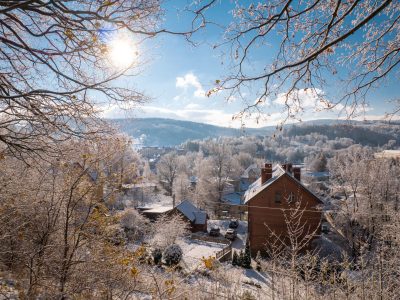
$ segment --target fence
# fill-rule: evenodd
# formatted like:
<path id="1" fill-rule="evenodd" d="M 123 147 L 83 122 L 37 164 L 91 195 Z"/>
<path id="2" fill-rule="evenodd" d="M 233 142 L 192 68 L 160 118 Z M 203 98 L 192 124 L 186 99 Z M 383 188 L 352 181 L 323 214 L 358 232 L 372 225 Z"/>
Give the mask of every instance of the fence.
<path id="1" fill-rule="evenodd" d="M 229 245 L 232 243 L 226 239 L 222 237 L 213 237 L 208 235 L 204 235 L 192 234 L 191 237 L 191 239 L 194 239 L 209 242 L 218 243 L 222 244 Z"/>
<path id="2" fill-rule="evenodd" d="M 222 262 L 222 261 L 226 261 L 231 259 L 232 249 L 231 245 L 228 245 L 228 246 L 216 253 L 216 259 Z"/>

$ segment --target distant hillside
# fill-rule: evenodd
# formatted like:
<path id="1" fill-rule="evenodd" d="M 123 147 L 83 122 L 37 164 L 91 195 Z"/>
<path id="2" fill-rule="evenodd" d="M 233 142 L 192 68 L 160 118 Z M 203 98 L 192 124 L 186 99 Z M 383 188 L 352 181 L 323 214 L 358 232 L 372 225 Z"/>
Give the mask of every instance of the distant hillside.
<path id="1" fill-rule="evenodd" d="M 399 133 L 400 129 L 400 125 L 390 125 L 390 126 L 376 122 L 364 123 L 358 122 L 360 123 L 345 124 L 341 123 L 337 124 L 333 123 L 331 125 L 319 124 L 318 125 L 310 123 L 308 124 L 294 125 L 286 129 L 284 134 L 288 136 L 304 136 L 312 133 L 316 133 L 327 136 L 328 139 L 333 140 L 336 138 L 350 138 L 357 144 L 361 144 L 365 146 L 373 146 L 371 147 L 381 146 L 388 143 L 389 140 L 396 140 L 398 145 L 400 141 L 400 137 Z"/>
<path id="2" fill-rule="evenodd" d="M 269 135 L 274 129 L 274 127 L 267 127 L 259 129 L 239 129 L 222 127 L 201 123 L 160 118 L 138 118 L 134 119 L 115 119 L 110 121 L 115 124 L 124 132 L 136 139 L 140 139 L 144 146 L 176 146 L 188 140 L 211 138 L 223 136 L 232 137 L 236 137 L 244 135 Z"/>
<path id="3" fill-rule="evenodd" d="M 188 140 L 214 138 L 223 136 L 228 137 L 237 137 L 245 135 L 251 135 L 268 136 L 273 134 L 277 128 L 270 126 L 257 129 L 253 128 L 239 129 L 222 127 L 201 123 L 160 118 L 136 118 L 134 119 L 115 119 L 110 121 L 118 127 L 124 132 L 142 143 L 143 146 L 174 146 L 179 145 Z M 289 136 L 302 135 L 306 135 L 315 132 L 326 136 L 330 139 L 345 137 L 353 139 L 356 142 L 364 145 L 377 146 L 385 144 L 391 139 L 395 139 L 399 143 L 399 125 L 387 125 L 374 121 L 365 122 L 325 119 L 323 120 L 317 120 L 307 121 L 293 125 L 289 124 L 284 126 L 284 134 Z"/>

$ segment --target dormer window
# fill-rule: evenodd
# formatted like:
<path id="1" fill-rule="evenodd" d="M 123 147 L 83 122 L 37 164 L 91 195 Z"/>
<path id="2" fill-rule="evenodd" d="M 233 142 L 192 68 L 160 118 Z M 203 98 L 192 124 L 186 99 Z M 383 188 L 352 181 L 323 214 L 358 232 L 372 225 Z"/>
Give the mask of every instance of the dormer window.
<path id="1" fill-rule="evenodd" d="M 276 192 L 275 195 L 275 203 L 281 203 L 281 200 L 282 196 L 281 192 Z"/>

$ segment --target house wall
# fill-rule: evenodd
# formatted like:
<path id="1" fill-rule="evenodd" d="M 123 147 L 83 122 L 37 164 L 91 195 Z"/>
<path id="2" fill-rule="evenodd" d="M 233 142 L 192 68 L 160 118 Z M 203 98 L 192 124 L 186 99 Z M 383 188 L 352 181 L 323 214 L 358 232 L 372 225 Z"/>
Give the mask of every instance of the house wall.
<path id="1" fill-rule="evenodd" d="M 224 203 L 220 203 L 222 204 L 218 204 L 219 217 L 226 217 L 233 218 L 242 219 L 244 215 L 247 210 L 247 206 L 245 205 L 235 205 Z M 229 214 L 227 216 L 223 215 L 221 211 L 225 211 Z"/>
<path id="2" fill-rule="evenodd" d="M 207 232 L 207 219 L 205 224 L 192 224 L 191 222 L 191 232 Z"/>
<path id="3" fill-rule="evenodd" d="M 295 204 L 289 204 L 287 200 L 291 192 L 297 201 L 301 201 L 301 208 L 315 210 L 319 202 L 314 196 L 302 187 L 287 174 L 278 179 L 270 186 L 252 198 L 248 203 L 248 227 L 251 253 L 255 256 L 259 250 L 265 256 L 267 247 L 266 245 L 271 244 L 272 238 L 269 234 L 266 225 L 274 232 L 283 239 L 287 245 L 289 243 L 287 226 L 285 222 L 284 212 L 278 208 L 288 209 L 293 208 Z M 306 223 L 303 235 L 316 231 L 316 235 L 320 235 L 320 223 L 322 212 L 314 212 L 304 211 L 301 220 L 302 223 Z M 275 197 L 276 192 L 281 192 L 281 203 L 275 203 Z"/>

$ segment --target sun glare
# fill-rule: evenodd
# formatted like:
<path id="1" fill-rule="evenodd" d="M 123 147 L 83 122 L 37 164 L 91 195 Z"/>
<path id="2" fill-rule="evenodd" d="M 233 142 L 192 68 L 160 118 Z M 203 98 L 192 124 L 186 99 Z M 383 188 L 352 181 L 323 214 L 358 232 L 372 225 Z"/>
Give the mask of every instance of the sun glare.
<path id="1" fill-rule="evenodd" d="M 133 39 L 125 34 L 121 34 L 112 39 L 109 43 L 109 48 L 108 55 L 111 62 L 114 67 L 119 68 L 126 68 L 132 65 L 136 59 L 137 53 L 137 49 Z"/>

